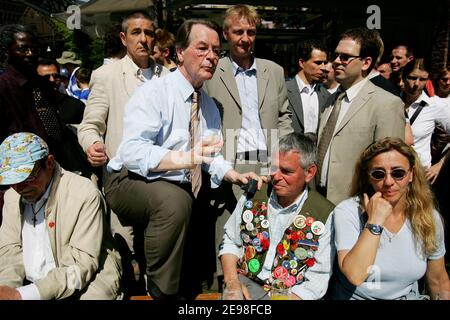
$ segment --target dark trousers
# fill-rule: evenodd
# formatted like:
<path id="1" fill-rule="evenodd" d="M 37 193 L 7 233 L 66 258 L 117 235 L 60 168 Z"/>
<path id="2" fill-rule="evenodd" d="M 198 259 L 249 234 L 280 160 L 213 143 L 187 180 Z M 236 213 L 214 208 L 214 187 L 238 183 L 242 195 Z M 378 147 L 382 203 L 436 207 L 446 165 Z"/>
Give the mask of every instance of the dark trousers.
<path id="1" fill-rule="evenodd" d="M 159 288 L 164 294 L 176 294 L 178 291 L 185 237 L 192 209 L 193 198 L 190 184 L 180 184 L 163 180 L 150 181 L 123 168 L 121 172 L 108 174 L 105 181 L 105 194 L 108 204 L 117 215 L 123 225 L 134 225 L 141 226 L 144 230 L 144 249 L 146 261 L 146 274 Z"/>

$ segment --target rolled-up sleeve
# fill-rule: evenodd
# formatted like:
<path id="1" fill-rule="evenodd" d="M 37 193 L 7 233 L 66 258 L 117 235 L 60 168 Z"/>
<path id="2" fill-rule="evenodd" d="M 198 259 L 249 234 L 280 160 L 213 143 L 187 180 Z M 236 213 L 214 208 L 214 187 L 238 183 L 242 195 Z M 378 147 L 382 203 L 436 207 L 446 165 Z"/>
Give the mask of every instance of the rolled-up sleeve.
<path id="1" fill-rule="evenodd" d="M 243 255 L 243 245 L 242 240 L 240 236 L 240 227 L 242 211 L 244 204 L 246 200 L 245 196 L 241 196 L 237 204 L 235 209 L 230 217 L 224 227 L 224 236 L 220 245 L 219 252 L 219 257 L 225 254 L 232 254 L 236 256 L 241 259 Z"/>

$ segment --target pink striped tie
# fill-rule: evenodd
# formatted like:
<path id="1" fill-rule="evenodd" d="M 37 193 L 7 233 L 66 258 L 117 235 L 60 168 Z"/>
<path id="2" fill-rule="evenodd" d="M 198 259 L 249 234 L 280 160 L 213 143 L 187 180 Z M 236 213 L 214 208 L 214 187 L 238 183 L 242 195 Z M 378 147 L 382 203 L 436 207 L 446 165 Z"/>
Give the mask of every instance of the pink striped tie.
<path id="1" fill-rule="evenodd" d="M 190 128 L 191 148 L 193 148 L 199 140 L 198 134 L 199 132 L 199 128 L 200 120 L 199 115 L 200 103 L 200 92 L 195 90 L 192 96 L 192 101 L 190 123 Z M 192 191 L 195 198 L 197 198 L 198 193 L 201 187 L 202 182 L 201 169 L 201 164 L 197 164 L 194 168 L 190 170 L 190 175 L 192 187 Z"/>

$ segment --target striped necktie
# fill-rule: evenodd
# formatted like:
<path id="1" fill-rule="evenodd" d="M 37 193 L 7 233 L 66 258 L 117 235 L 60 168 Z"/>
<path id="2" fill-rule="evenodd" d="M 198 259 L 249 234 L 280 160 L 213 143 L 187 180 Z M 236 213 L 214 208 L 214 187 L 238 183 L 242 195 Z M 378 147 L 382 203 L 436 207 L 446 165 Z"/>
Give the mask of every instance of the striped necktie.
<path id="1" fill-rule="evenodd" d="M 199 139 L 199 134 L 200 116 L 199 112 L 200 108 L 200 92 L 196 90 L 192 95 L 192 100 L 190 120 L 190 131 L 191 149 L 198 143 Z M 201 164 L 196 164 L 195 167 L 190 170 L 190 175 L 192 187 L 192 191 L 196 199 L 201 186 L 202 182 L 201 171 Z"/>
<path id="2" fill-rule="evenodd" d="M 341 108 L 342 102 L 346 95 L 345 91 L 339 94 L 336 101 L 335 105 L 332 110 L 325 126 L 318 145 L 317 151 L 318 167 L 320 171 L 322 171 L 323 163 L 325 156 L 332 138 L 334 133 L 337 121 Z"/>

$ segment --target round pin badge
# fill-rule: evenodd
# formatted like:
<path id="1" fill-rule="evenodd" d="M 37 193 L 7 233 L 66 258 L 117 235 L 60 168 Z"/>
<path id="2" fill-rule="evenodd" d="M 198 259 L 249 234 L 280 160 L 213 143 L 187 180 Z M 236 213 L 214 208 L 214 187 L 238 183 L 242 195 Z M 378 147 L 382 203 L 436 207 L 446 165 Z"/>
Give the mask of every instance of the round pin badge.
<path id="1" fill-rule="evenodd" d="M 248 223 L 246 224 L 246 228 L 249 232 L 250 231 L 254 230 L 254 225 L 252 223 Z"/>
<path id="2" fill-rule="evenodd" d="M 267 231 L 263 231 L 262 234 L 263 238 L 265 239 L 269 239 L 269 233 Z"/>
<path id="3" fill-rule="evenodd" d="M 307 254 L 308 258 L 313 258 L 315 254 L 313 250 L 307 250 Z"/>
<path id="4" fill-rule="evenodd" d="M 251 200 L 247 200 L 249 201 L 246 201 L 244 205 L 245 207 L 245 208 L 249 209 L 253 208 L 253 202 Z"/>
<path id="5" fill-rule="evenodd" d="M 253 213 L 249 210 L 247 210 L 243 212 L 242 217 L 243 221 L 247 223 L 248 223 L 252 222 L 253 218 Z"/>
<path id="6" fill-rule="evenodd" d="M 302 215 L 296 215 L 293 222 L 295 227 L 299 229 L 301 229 L 305 227 L 306 225 L 306 218 Z"/>
<path id="7" fill-rule="evenodd" d="M 256 238 L 255 237 L 252 241 L 253 246 L 258 247 L 256 246 L 260 246 L 261 242 L 260 243 L 260 239 Z"/>
<path id="8" fill-rule="evenodd" d="M 249 260 L 253 258 L 255 256 L 256 252 L 255 248 L 252 246 L 248 246 L 246 249 L 245 253 L 246 255 L 247 260 Z"/>
<path id="9" fill-rule="evenodd" d="M 268 228 L 270 224 L 268 220 L 266 219 L 264 220 L 262 220 L 261 223 L 261 227 L 265 229 L 266 229 Z"/>
<path id="10" fill-rule="evenodd" d="M 312 224 L 315 220 L 313 217 L 307 217 L 306 220 L 306 224 L 307 226 L 311 226 Z"/>
<path id="11" fill-rule="evenodd" d="M 241 237 L 243 241 L 243 242 L 247 243 L 251 241 L 250 237 L 249 235 L 245 233 L 241 233 Z"/>
<path id="12" fill-rule="evenodd" d="M 259 270 L 260 266 L 260 262 L 256 259 L 251 259 L 248 263 L 248 268 L 250 272 L 255 273 Z"/>
<path id="13" fill-rule="evenodd" d="M 259 215 L 259 220 L 261 221 L 265 219 L 265 216 L 263 215 Z"/>
<path id="14" fill-rule="evenodd" d="M 296 260 L 293 259 L 289 261 L 290 265 L 290 267 L 291 269 L 295 269 L 296 268 L 298 264 Z"/>
<path id="15" fill-rule="evenodd" d="M 315 221 L 311 226 L 311 230 L 315 235 L 319 235 L 323 234 L 325 229 L 325 225 L 320 221 Z"/>
<path id="16" fill-rule="evenodd" d="M 307 251 L 303 248 L 299 247 L 301 248 L 297 248 L 294 253 L 297 258 L 301 260 L 305 260 L 308 256 L 307 255 Z"/>
<path id="17" fill-rule="evenodd" d="M 313 234 L 310 232 L 309 231 L 306 235 L 306 237 L 309 241 L 310 240 L 313 238 Z"/>

